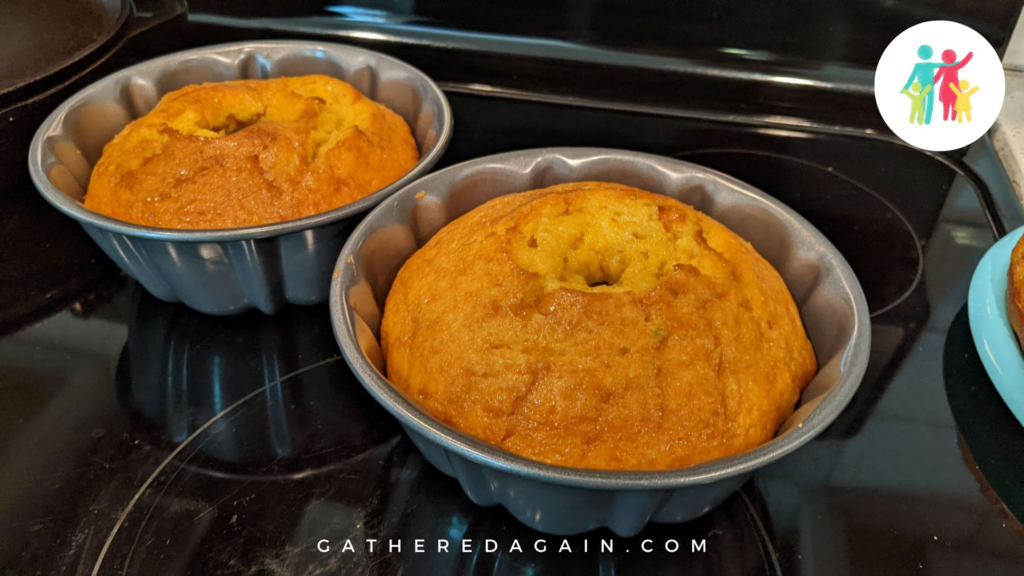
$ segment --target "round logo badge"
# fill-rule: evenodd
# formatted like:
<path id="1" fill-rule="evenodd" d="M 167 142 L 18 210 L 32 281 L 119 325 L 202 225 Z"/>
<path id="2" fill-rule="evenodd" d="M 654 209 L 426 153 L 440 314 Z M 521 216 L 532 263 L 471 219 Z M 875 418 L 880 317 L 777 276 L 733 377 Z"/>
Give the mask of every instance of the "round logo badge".
<path id="1" fill-rule="evenodd" d="M 917 148 L 933 151 L 946 151 L 965 147 L 976 141 L 992 127 L 1003 105 L 1005 82 L 1001 61 L 992 46 L 979 34 L 967 26 L 948 21 L 930 21 L 913 26 L 896 37 L 884 51 L 876 69 L 874 89 L 877 106 L 885 122 L 898 137 Z"/>

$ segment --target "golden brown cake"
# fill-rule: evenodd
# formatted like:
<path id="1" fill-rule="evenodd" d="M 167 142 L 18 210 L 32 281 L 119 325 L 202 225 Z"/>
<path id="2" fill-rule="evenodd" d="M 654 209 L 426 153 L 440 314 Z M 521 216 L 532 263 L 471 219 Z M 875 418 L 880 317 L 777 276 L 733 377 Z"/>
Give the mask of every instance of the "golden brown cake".
<path id="1" fill-rule="evenodd" d="M 748 243 L 711 218 L 674 199 L 615 184 L 586 182 L 503 196 L 484 204 L 444 227 L 403 265 L 387 298 L 381 333 L 388 378 L 440 421 L 504 449 L 542 462 L 581 468 L 654 470 L 682 467 L 747 450 L 768 441 L 793 410 L 800 393 L 816 373 L 816 360 L 792 298 L 779 274 Z"/>
<path id="2" fill-rule="evenodd" d="M 1011 253 L 1007 297 L 1007 308 L 1010 322 L 1024 350 L 1024 238 L 1023 236 Z"/>
<path id="3" fill-rule="evenodd" d="M 233 228 L 291 220 L 330 210 L 362 198 L 404 176 L 418 161 L 418 149 L 407 124 L 400 116 L 368 98 L 343 81 L 325 76 L 308 76 L 266 80 L 238 81 L 189 86 L 165 95 L 150 113 L 134 121 L 108 144 L 94 169 L 85 199 L 85 207 L 102 214 L 132 223 L 165 228 L 194 229 Z"/>

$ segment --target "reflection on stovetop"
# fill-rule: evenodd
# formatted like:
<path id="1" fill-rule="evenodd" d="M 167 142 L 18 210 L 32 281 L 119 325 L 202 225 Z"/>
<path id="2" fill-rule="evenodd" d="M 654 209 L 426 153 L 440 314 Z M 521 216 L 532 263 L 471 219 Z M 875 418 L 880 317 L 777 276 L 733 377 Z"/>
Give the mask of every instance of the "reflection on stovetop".
<path id="1" fill-rule="evenodd" d="M 959 431 L 958 443 L 962 450 L 966 465 L 978 481 L 989 500 L 1004 514 L 1013 528 L 1024 535 L 1024 459 L 1024 429 L 988 379 L 970 331 L 966 304 L 957 315 L 950 328 L 944 349 L 943 368 L 947 397 Z"/>
<path id="2" fill-rule="evenodd" d="M 179 305 L 162 303 L 130 286 L 98 308 L 63 313 L 0 342 L 0 567 L 20 573 L 178 574 L 466 573 L 535 574 L 596 573 L 766 574 L 1017 574 L 1024 560 L 1024 543 L 991 505 L 957 446 L 958 431 L 944 394 L 940 361 L 946 330 L 965 299 L 969 272 L 994 238 L 970 182 L 949 165 L 910 148 L 881 140 L 451 93 L 458 126 L 444 164 L 517 148 L 572 145 L 626 148 L 675 156 L 731 174 L 779 197 L 815 224 L 841 248 L 860 278 L 871 306 L 873 339 L 870 368 L 855 399 L 829 432 L 758 475 L 741 492 L 703 519 L 680 525 L 651 525 L 635 539 L 615 539 L 614 553 L 578 552 L 583 539 L 613 538 L 601 531 L 568 540 L 575 553 L 509 553 L 510 541 L 545 538 L 519 525 L 502 508 L 480 508 L 467 501 L 456 483 L 425 464 L 394 421 L 373 402 L 340 360 L 325 307 L 290 307 L 277 316 L 204 317 Z M 339 542 L 371 539 L 430 540 L 494 539 L 502 552 L 397 554 L 342 553 Z M 666 540 L 707 539 L 707 551 L 639 554 L 634 550 L 646 538 L 663 548 Z M 332 553 L 315 550 L 319 539 L 331 541 Z"/>
<path id="3" fill-rule="evenodd" d="M 291 307 L 270 318 L 256 311 L 225 318 L 207 316 L 182 306 L 163 303 L 137 287 L 128 328 L 128 341 L 120 357 L 116 376 L 119 399 L 131 418 L 156 438 L 154 445 L 167 446 L 191 443 L 196 451 L 189 455 L 187 467 L 212 474 L 237 477 L 286 478 L 313 472 L 357 456 L 400 435 L 398 426 L 362 389 L 340 359 L 326 306 Z"/>
<path id="4" fill-rule="evenodd" d="M 701 520 L 680 526 L 657 526 L 645 532 L 644 538 L 616 539 L 606 531 L 568 539 L 570 549 L 599 548 L 601 540 L 614 541 L 613 552 L 577 557 L 563 553 L 553 563 L 535 549 L 538 536 L 499 508 L 483 509 L 468 502 L 457 485 L 429 466 L 357 382 L 337 355 L 325 308 L 291 308 L 270 319 L 254 313 L 228 319 L 205 317 L 178 306 L 161 303 L 137 290 L 126 347 L 117 371 L 122 407 L 149 442 L 169 455 L 145 479 L 106 537 L 97 566 L 99 574 L 148 574 L 158 563 L 165 574 L 216 573 L 224 566 L 243 566 L 252 573 L 326 573 L 344 567 L 346 571 L 421 574 L 522 574 L 544 570 L 641 574 L 669 566 L 685 569 L 687 574 L 778 574 L 764 503 L 753 485 Z M 508 552 L 517 540 L 524 552 L 461 554 L 461 540 L 494 541 L 493 548 Z M 714 548 L 716 554 L 669 553 L 663 547 L 671 539 L 689 548 L 694 539 Z M 430 554 L 390 554 L 385 547 L 397 540 L 410 549 L 418 538 L 429 544 Z M 309 545 L 325 539 L 335 552 L 325 555 Z M 450 540 L 448 554 L 436 550 L 437 540 Z M 377 553 L 368 553 L 366 539 L 379 540 Z M 346 540 L 360 551 L 343 551 Z"/>

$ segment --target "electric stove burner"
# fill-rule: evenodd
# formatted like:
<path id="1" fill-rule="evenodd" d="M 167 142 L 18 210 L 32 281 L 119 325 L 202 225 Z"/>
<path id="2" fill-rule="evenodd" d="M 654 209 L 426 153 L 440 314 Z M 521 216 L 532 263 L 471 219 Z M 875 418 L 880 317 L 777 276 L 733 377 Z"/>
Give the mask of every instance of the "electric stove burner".
<path id="1" fill-rule="evenodd" d="M 250 392 L 243 394 L 240 386 L 218 387 L 216 374 L 199 371 L 189 383 L 200 390 L 190 394 L 183 378 L 172 380 L 183 385 L 160 389 L 169 403 L 152 402 L 166 416 L 166 427 L 177 417 L 193 426 L 176 432 L 187 434 L 146 479 L 124 509 L 108 538 L 109 548 L 96 562 L 101 574 L 150 574 L 158 558 L 174 558 L 160 561 L 162 574 L 213 573 L 223 560 L 224 544 L 218 537 L 238 543 L 237 554 L 244 555 L 246 538 L 258 540 L 276 538 L 283 554 L 292 538 L 302 538 L 294 530 L 306 507 L 322 499 L 359 517 L 372 507 L 371 490 L 388 476 L 381 465 L 401 438 L 397 425 L 379 408 L 355 380 L 340 357 L 333 356 L 276 378 L 258 379 Z M 330 513 L 319 518 L 328 527 L 341 520 Z M 254 557 L 239 563 L 250 568 L 266 560 Z M 315 541 L 294 541 L 307 550 Z M 204 563 L 202 570 L 190 562 Z M 321 529 L 313 524 L 307 530 Z"/>
<path id="2" fill-rule="evenodd" d="M 330 358 L 255 390 L 203 423 L 158 466 L 120 513 L 93 570 L 98 574 L 150 574 L 157 564 L 163 574 L 214 573 L 226 565 L 244 567 L 249 574 L 328 574 L 342 568 L 352 573 L 455 574 L 519 575 L 551 570 L 555 573 L 647 574 L 681 570 L 685 574 L 781 575 L 771 523 L 762 496 L 750 483 L 719 507 L 695 521 L 677 525 L 653 524 L 633 538 L 619 538 L 604 530 L 566 538 L 540 534 L 523 526 L 500 507 L 482 508 L 468 501 L 455 481 L 431 467 L 404 436 L 379 436 L 380 416 L 349 404 L 326 403 L 344 416 L 320 423 L 318 434 L 333 439 L 333 444 L 313 445 L 301 451 L 284 450 L 262 470 L 245 475 L 210 473 L 194 464 L 253 442 L 262 456 L 267 432 L 246 433 L 267 426 L 267 391 L 286 397 L 305 397 L 305 401 L 273 404 L 281 421 L 300 418 L 322 400 L 313 390 L 323 387 L 339 389 L 354 401 L 365 392 L 345 374 L 344 363 Z M 398 541 L 410 552 L 417 540 L 424 542 L 424 553 L 393 554 L 381 549 Z M 304 469 L 309 459 L 325 459 L 334 464 L 288 475 L 280 471 Z M 471 540 L 478 548 L 475 554 L 461 553 L 462 540 Z M 319 552 L 315 545 L 324 539 L 335 549 L 330 553 Z M 367 539 L 376 540 L 377 552 L 369 553 Z M 351 436 L 374 438 L 353 444 Z M 351 541 L 355 551 L 344 552 L 345 541 Z M 576 554 L 554 552 L 565 545 Z M 439 551 L 437 542 L 446 541 L 447 552 Z M 339 439 L 341 430 L 347 433 L 348 444 Z"/>
<path id="3" fill-rule="evenodd" d="M 541 536 L 524 527 L 501 508 L 479 508 L 466 499 L 455 481 L 431 468 L 400 432 L 396 423 L 370 398 L 339 357 L 325 307 L 289 307 L 273 317 L 251 312 L 228 318 L 205 316 L 178 305 L 164 303 L 135 288 L 127 342 L 118 363 L 118 396 L 129 418 L 154 449 L 166 454 L 120 513 L 96 566 L 101 574 L 148 574 L 158 558 L 164 574 L 209 573 L 227 555 L 256 572 L 312 573 L 343 561 L 347 567 L 386 561 L 397 571 L 414 574 L 474 574 L 483 569 L 492 574 L 521 574 L 547 559 L 533 544 Z M 750 484 L 721 507 L 697 521 L 681 525 L 653 525 L 636 537 L 623 540 L 606 531 L 566 539 L 571 549 L 598 548 L 603 540 L 612 542 L 613 553 L 561 555 L 565 569 L 592 562 L 592 569 L 636 574 L 672 566 L 714 574 L 780 574 L 766 509 L 757 490 Z M 358 559 L 312 551 L 311 544 L 323 539 L 338 543 L 354 539 L 362 552 L 366 539 L 432 542 L 433 555 L 358 555 Z M 456 550 L 463 538 L 494 541 L 498 550 L 509 550 L 517 539 L 524 553 L 481 553 L 469 560 Z M 266 542 L 258 555 L 249 555 L 245 541 Z M 451 554 L 438 553 L 436 540 L 452 539 Z M 706 552 L 693 552 L 694 540 Z M 563 539 L 547 538 L 561 547 Z"/>
<path id="4" fill-rule="evenodd" d="M 678 154 L 678 158 L 716 169 L 746 182 L 777 198 L 812 222 L 846 257 L 861 283 L 872 315 L 881 314 L 894 307 L 914 289 L 921 276 L 923 258 L 920 243 L 906 218 L 886 199 L 851 177 L 832 167 L 786 155 L 763 151 L 732 149 L 700 150 Z"/>

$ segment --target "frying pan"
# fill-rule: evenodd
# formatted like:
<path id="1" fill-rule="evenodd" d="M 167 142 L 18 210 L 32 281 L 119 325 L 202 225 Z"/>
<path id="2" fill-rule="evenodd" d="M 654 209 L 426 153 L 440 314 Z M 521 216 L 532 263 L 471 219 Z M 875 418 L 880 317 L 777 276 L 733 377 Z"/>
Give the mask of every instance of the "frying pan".
<path id="1" fill-rule="evenodd" d="M 187 11 L 184 0 L 48 0 L 5 0 L 0 7 L 0 54 L 5 55 L 0 61 L 0 110 L 6 111 L 25 101 L 37 98 L 85 74 L 112 55 L 128 39 Z"/>

